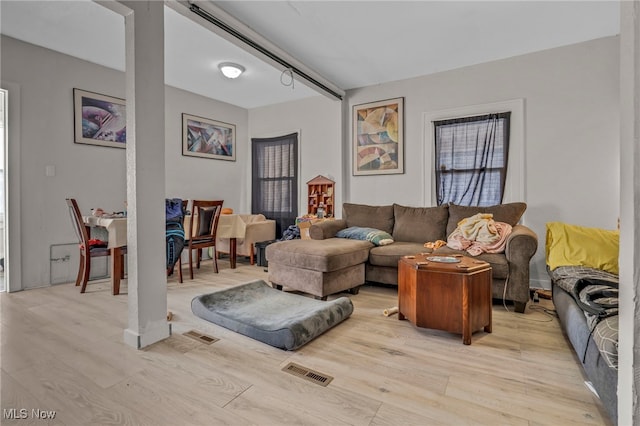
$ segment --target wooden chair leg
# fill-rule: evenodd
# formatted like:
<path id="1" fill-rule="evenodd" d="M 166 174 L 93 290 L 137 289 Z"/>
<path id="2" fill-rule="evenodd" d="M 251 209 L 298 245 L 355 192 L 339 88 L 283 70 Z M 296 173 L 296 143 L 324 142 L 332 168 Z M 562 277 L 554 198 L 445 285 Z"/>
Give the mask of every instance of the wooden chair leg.
<path id="1" fill-rule="evenodd" d="M 120 287 L 121 279 L 124 273 L 123 270 L 124 263 L 123 262 L 124 256 L 120 247 L 117 247 L 110 249 L 111 254 L 112 270 L 112 274 L 111 278 L 112 282 L 112 295 L 119 295 L 120 291 Z"/>
<path id="2" fill-rule="evenodd" d="M 79 269 L 76 281 L 75 286 L 80 286 L 83 277 L 84 271 L 84 257 L 82 253 L 82 251 L 80 254 Z"/>
<path id="3" fill-rule="evenodd" d="M 121 261 L 120 259 L 121 265 L 121 271 L 120 278 L 123 279 L 125 278 L 125 257 L 123 253 L 121 256 Z"/>
<path id="4" fill-rule="evenodd" d="M 190 248 L 189 253 L 189 261 L 190 279 L 192 280 L 194 279 L 193 268 L 192 250 Z"/>
<path id="5" fill-rule="evenodd" d="M 217 255 L 215 246 L 213 246 L 213 254 L 214 270 L 215 273 L 219 273 L 218 272 Z"/>
<path id="6" fill-rule="evenodd" d="M 178 266 L 178 271 L 179 283 L 183 283 L 183 279 L 182 268 L 181 258 L 179 256 L 177 264 Z"/>
<path id="7" fill-rule="evenodd" d="M 91 265 L 91 257 L 89 256 L 84 256 L 83 269 L 83 273 L 81 285 L 81 293 L 85 293 L 88 282 L 89 281 Z"/>
<path id="8" fill-rule="evenodd" d="M 252 244 L 250 247 L 250 257 L 249 255 L 250 261 L 250 265 L 254 265 L 254 247 Z"/>

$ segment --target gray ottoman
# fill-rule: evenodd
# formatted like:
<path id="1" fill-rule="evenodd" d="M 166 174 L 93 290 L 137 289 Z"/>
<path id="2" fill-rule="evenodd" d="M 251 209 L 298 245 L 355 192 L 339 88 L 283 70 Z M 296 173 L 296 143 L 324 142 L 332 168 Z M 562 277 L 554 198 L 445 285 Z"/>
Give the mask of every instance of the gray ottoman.
<path id="1" fill-rule="evenodd" d="M 313 295 L 325 301 L 328 295 L 356 288 L 365 283 L 365 270 L 364 265 L 368 258 L 369 250 L 374 246 L 371 242 L 338 238 L 330 238 L 322 240 L 306 240 L 300 239 L 277 242 L 266 247 L 266 255 L 269 266 L 269 280 L 277 288 L 286 287 Z"/>

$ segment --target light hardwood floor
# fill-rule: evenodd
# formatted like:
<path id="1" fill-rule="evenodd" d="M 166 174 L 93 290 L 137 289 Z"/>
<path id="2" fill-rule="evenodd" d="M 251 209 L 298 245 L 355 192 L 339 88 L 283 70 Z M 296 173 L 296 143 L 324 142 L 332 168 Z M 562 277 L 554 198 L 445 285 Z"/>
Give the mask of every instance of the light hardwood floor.
<path id="1" fill-rule="evenodd" d="M 556 319 L 528 308 L 525 315 L 507 312 L 503 306 L 494 305 L 493 333 L 475 332 L 470 346 L 463 345 L 460 335 L 418 328 L 396 316 L 383 317 L 383 309 L 397 305 L 397 288 L 366 285 L 352 299 L 355 308 L 352 317 L 296 351 L 283 351 L 196 318 L 189 309 L 192 297 L 255 279 L 267 279 L 262 267 L 241 264 L 233 271 L 225 259 L 219 261 L 220 274 L 213 274 L 207 261 L 194 280 L 178 284 L 176 275 L 168 282 L 168 309 L 174 314 L 171 338 L 138 351 L 123 344 L 123 331 L 127 326 L 126 279 L 120 296 L 112 296 L 107 282 L 91 282 L 83 295 L 71 284 L 1 295 L 1 384 L 2 424 L 37 424 L 74 425 L 107 424 L 149 425 L 298 425 L 439 425 L 481 424 L 486 425 L 610 425 L 599 402 L 586 387 L 579 363 L 562 334 Z M 335 378 L 326 388 L 281 371 L 291 361 Z M 192 329 L 221 339 L 209 346 L 182 335 Z M 34 419 L 32 409 L 56 411 L 55 419 L 49 421 Z M 7 420 L 13 413 L 15 418 L 26 412 L 25 420 Z"/>

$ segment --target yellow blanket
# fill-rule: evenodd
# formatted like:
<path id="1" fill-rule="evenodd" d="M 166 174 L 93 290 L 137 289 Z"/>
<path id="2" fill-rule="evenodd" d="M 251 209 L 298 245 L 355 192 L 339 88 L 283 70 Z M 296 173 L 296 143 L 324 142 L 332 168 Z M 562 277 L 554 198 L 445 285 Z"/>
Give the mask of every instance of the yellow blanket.
<path id="1" fill-rule="evenodd" d="M 551 222 L 546 225 L 547 229 L 546 236 L 546 262 L 551 271 L 560 266 L 585 266 L 606 271 L 617 275 L 619 271 L 618 265 L 619 247 L 619 231 L 585 227 L 558 222 Z"/>

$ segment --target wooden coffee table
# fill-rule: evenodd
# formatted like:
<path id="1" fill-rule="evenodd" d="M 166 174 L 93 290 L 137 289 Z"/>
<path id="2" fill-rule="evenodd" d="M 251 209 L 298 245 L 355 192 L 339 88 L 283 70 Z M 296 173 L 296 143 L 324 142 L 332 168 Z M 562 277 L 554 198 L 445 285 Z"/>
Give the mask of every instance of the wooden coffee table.
<path id="1" fill-rule="evenodd" d="M 417 326 L 462 334 L 464 344 L 471 345 L 471 336 L 473 332 L 483 328 L 485 332 L 492 333 L 492 302 L 491 285 L 492 277 L 491 268 L 488 263 L 464 256 L 437 256 L 430 254 L 418 254 L 414 256 L 405 256 L 400 259 L 398 268 L 399 320 L 407 319 Z M 442 257 L 456 263 L 444 263 L 428 260 Z"/>

